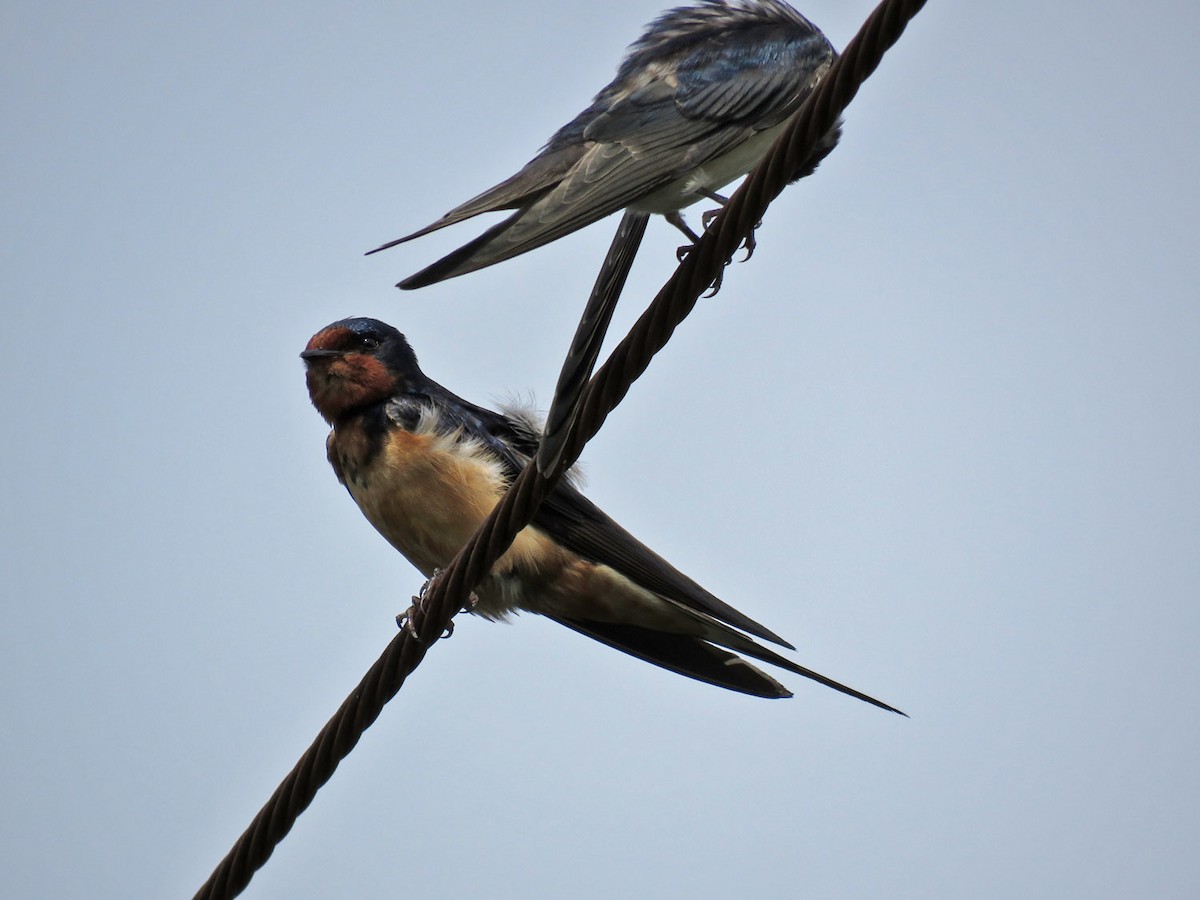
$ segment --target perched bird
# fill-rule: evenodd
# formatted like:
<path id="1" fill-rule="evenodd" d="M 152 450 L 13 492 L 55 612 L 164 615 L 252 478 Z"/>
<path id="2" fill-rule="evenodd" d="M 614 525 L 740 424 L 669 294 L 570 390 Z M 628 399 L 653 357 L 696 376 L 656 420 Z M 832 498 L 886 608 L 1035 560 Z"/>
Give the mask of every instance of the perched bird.
<path id="1" fill-rule="evenodd" d="M 349 318 L 318 331 L 302 353 L 311 401 L 331 427 L 326 453 L 336 473 L 370 523 L 426 577 L 450 563 L 537 448 L 538 426 L 525 415 L 495 412 L 467 402 L 424 375 L 404 335 L 374 318 Z M 675 672 L 736 691 L 769 698 L 792 696 L 780 683 L 735 654 L 767 662 L 893 712 L 893 707 L 794 663 L 751 639 L 750 635 L 794 650 L 783 639 L 703 589 L 630 535 L 566 481 L 562 481 L 476 590 L 473 612 L 495 620 L 521 610 L 540 614 L 625 652 Z"/>
<path id="2" fill-rule="evenodd" d="M 591 105 L 553 135 L 539 154 L 513 176 L 457 207 L 426 227 L 375 249 L 371 254 L 488 211 L 517 210 L 482 235 L 398 284 L 401 289 L 418 288 L 497 263 L 543 245 L 624 208 L 663 214 L 695 242 L 696 238 L 677 211 L 703 198 L 724 201 L 715 191 L 751 170 L 837 57 L 832 45 L 812 23 L 782 0 L 700 0 L 696 5 L 671 9 L 654 21 L 628 50 L 615 79 L 596 95 Z M 811 173 L 836 144 L 840 133 L 840 122 L 814 151 L 797 178 Z"/>

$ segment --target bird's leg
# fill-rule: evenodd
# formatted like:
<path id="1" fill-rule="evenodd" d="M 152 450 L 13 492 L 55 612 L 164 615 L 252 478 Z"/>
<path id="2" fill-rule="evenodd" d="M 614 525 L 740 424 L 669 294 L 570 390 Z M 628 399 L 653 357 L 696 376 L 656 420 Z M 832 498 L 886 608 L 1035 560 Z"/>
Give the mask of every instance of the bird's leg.
<path id="1" fill-rule="evenodd" d="M 746 255 L 743 261 L 747 261 L 751 258 L 756 247 L 755 231 L 762 225 L 760 220 L 749 235 L 743 242 L 741 246 L 745 248 Z M 701 187 L 695 192 L 718 203 L 723 207 L 728 203 L 728 198 L 723 195 Z M 706 231 L 713 220 L 723 211 L 719 208 L 705 211 L 701 218 L 703 227 Z"/>
<path id="2" fill-rule="evenodd" d="M 728 202 L 728 197 L 705 188 L 697 188 L 696 193 L 719 204 L 719 207 L 724 207 Z M 722 211 L 718 208 L 705 211 L 702 215 L 702 226 L 707 229 L 712 220 Z"/>
<path id="3" fill-rule="evenodd" d="M 694 248 L 700 237 L 687 225 L 680 212 L 676 211 L 664 214 L 664 218 L 688 237 L 691 243 L 677 247 L 676 253 L 677 261 L 681 263 Z M 712 297 L 719 289 L 724 275 L 719 275 L 706 296 Z M 704 227 L 707 229 L 709 213 L 704 214 Z M 716 214 L 720 210 L 713 210 L 712 215 Z"/>
<path id="4" fill-rule="evenodd" d="M 664 218 L 671 224 L 682 232 L 689 240 L 689 244 L 678 247 L 676 253 L 677 257 L 677 261 L 681 262 L 688 253 L 700 239 L 700 236 L 689 227 L 679 211 L 673 211 L 668 213 L 664 214 Z"/>
<path id="5" fill-rule="evenodd" d="M 412 596 L 412 603 L 408 609 L 396 615 L 396 622 L 399 629 L 403 631 L 407 631 L 414 640 L 421 642 L 420 632 L 424 617 L 423 599 L 433 579 L 429 578 L 422 586 L 417 595 Z M 435 570 L 434 578 L 438 574 Z"/>
<path id="6" fill-rule="evenodd" d="M 728 202 L 728 198 L 714 191 L 704 188 L 697 189 L 698 194 L 719 204 L 718 208 L 710 209 L 703 212 L 701 216 L 702 226 L 706 232 L 711 224 L 721 212 L 723 208 Z"/>
<path id="7" fill-rule="evenodd" d="M 663 216 L 670 223 L 682 231 L 693 243 L 677 248 L 677 260 L 681 262 L 694 247 L 699 240 L 699 236 L 687 226 L 680 213 L 676 211 Z M 706 232 L 711 224 L 720 214 L 729 199 L 725 196 L 706 188 L 697 188 L 695 192 L 699 195 L 720 204 L 719 208 L 707 210 L 701 215 L 702 226 Z M 740 246 L 746 249 L 745 261 L 750 259 L 756 247 L 754 232 L 762 223 L 758 222 Z M 717 277 L 710 289 L 704 296 L 709 297 L 715 296 L 723 283 L 723 268 L 733 261 L 730 259 L 725 262 L 721 272 Z"/>
<path id="8" fill-rule="evenodd" d="M 419 642 L 421 630 L 426 612 L 425 605 L 426 596 L 433 583 L 441 575 L 442 569 L 435 569 L 432 576 L 424 582 L 417 595 L 412 596 L 412 605 L 404 612 L 397 615 L 396 620 L 398 627 L 402 629 L 407 629 L 410 635 Z M 462 611 L 469 612 L 473 611 L 478 602 L 478 596 L 472 591 Z M 449 638 L 454 632 L 455 625 L 452 619 L 447 625 L 444 633 L 441 638 Z"/>

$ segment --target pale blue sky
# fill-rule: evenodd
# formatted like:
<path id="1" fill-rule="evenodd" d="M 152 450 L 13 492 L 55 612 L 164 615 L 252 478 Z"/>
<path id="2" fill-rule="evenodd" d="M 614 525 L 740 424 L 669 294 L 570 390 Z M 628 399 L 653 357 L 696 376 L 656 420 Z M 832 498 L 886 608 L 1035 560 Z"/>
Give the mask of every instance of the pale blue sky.
<path id="1" fill-rule="evenodd" d="M 589 495 L 625 526 L 715 593 L 796 643 L 795 659 L 909 711 L 908 721 L 789 676 L 793 701 L 757 701 L 669 675 L 531 616 L 503 626 L 469 618 L 431 654 L 252 883 L 246 897 L 1168 897 L 1200 892 L 1200 703 L 1200 359 L 1195 3 L 931 2 L 850 108 L 840 149 L 768 211 L 753 261 L 730 268 L 721 295 L 699 307 L 584 455 Z M 0 879 L 13 896 L 130 898 L 191 895 L 391 636 L 421 577 L 373 532 L 330 472 L 297 355 L 312 332 L 343 315 L 375 315 L 407 332 L 429 375 L 478 403 L 532 391 L 543 406 L 615 219 L 497 267 L 406 295 L 390 286 L 480 231 L 472 222 L 368 259 L 361 252 L 415 228 L 515 170 L 601 87 L 661 1 L 469 3 L 5 3 L 0 39 L 3 173 L 4 412 L 0 690 L 9 733 L 0 750 Z M 626 326 L 672 270 L 677 234 L 654 221 L 614 327 Z M 818 0 L 800 8 L 843 47 L 872 7 Z"/>

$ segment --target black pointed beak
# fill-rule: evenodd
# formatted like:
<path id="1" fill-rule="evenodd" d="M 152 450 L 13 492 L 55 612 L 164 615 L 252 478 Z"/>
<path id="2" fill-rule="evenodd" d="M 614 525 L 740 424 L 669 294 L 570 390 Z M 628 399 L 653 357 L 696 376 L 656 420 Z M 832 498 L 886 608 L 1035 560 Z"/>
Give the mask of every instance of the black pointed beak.
<path id="1" fill-rule="evenodd" d="M 321 359 L 326 359 L 338 357 L 344 355 L 342 351 L 326 349 L 306 349 L 300 353 L 300 358 L 307 363 Z"/>

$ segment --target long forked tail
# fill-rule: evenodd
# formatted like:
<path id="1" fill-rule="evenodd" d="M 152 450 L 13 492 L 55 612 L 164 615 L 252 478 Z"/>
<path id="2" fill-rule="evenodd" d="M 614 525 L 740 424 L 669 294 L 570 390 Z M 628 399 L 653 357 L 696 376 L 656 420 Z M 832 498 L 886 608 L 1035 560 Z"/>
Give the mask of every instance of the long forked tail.
<path id="1" fill-rule="evenodd" d="M 784 698 L 793 696 L 789 690 L 773 678 L 735 654 L 697 637 L 648 629 L 637 626 L 548 616 L 561 624 L 628 654 L 682 675 L 731 690 L 766 698 Z M 847 695 L 885 710 L 907 717 L 906 713 L 864 693 L 797 664 L 739 635 L 738 651 L 803 676 Z"/>

